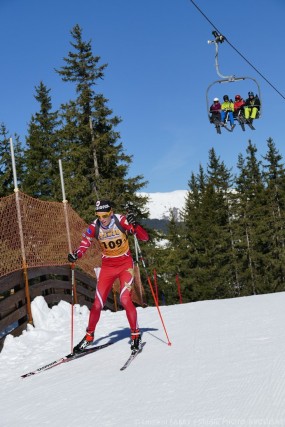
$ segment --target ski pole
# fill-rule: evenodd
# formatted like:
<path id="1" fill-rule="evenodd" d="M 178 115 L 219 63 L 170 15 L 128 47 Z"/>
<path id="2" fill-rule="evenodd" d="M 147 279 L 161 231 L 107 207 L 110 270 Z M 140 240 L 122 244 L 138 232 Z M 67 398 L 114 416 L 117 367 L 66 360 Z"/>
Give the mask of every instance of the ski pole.
<path id="1" fill-rule="evenodd" d="M 71 298 L 72 302 L 71 307 L 71 352 L 73 352 L 73 346 L 74 328 L 74 297 L 75 279 L 75 263 L 71 263 Z"/>
<path id="2" fill-rule="evenodd" d="M 140 299 L 142 306 L 146 305 L 145 304 L 145 302 L 143 300 L 143 293 L 141 280 L 139 268 L 139 259 L 138 248 L 136 244 L 135 245 L 135 268 L 136 266 L 135 274 L 137 275 L 137 279 L 139 287 Z M 135 234 L 134 228 L 132 229 L 133 233 Z"/>
<path id="3" fill-rule="evenodd" d="M 159 303 L 158 287 L 157 280 L 157 276 L 156 269 L 154 269 L 153 276 L 155 291 L 156 298 L 158 303 Z"/>
<path id="4" fill-rule="evenodd" d="M 66 201 L 64 182 L 63 172 L 61 159 L 59 159 L 59 166 L 61 183 L 62 193 L 63 199 L 64 213 L 66 228 L 67 239 L 68 243 L 68 248 L 70 254 L 72 250 L 71 247 L 71 243 L 70 230 L 68 214 L 67 209 L 67 199 Z M 71 262 L 71 352 L 73 352 L 73 338 L 74 332 L 73 334 L 74 324 L 74 300 L 75 278 L 75 264 Z"/>
<path id="5" fill-rule="evenodd" d="M 136 234 L 134 232 L 134 239 L 136 250 L 144 268 L 147 276 L 147 280 L 150 287 L 151 292 L 157 309 L 164 329 L 164 331 L 168 341 L 168 344 L 170 347 L 171 343 L 168 336 L 168 335 L 162 316 L 158 303 L 157 299 L 155 295 L 154 290 L 152 285 L 151 280 L 146 267 L 143 256 L 142 255 Z"/>

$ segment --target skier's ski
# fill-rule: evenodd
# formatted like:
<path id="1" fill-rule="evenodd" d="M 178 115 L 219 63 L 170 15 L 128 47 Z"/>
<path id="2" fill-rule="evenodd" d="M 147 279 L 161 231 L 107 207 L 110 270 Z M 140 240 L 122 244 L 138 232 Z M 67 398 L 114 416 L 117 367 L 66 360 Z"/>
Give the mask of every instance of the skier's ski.
<path id="1" fill-rule="evenodd" d="M 247 121 L 246 124 L 253 130 L 255 130 L 255 128 L 252 124 L 252 123 Z"/>
<path id="2" fill-rule="evenodd" d="M 133 351 L 125 363 L 120 369 L 122 371 L 126 369 L 136 357 L 136 356 L 142 352 L 143 348 L 146 343 L 147 342 L 143 342 L 140 349 L 136 351 Z"/>
<path id="3" fill-rule="evenodd" d="M 214 125 L 216 126 L 215 127 L 218 134 L 221 134 L 221 127 L 218 123 Z"/>
<path id="4" fill-rule="evenodd" d="M 50 369 L 63 363 L 66 363 L 73 360 L 87 355 L 109 346 L 109 345 L 113 344 L 113 342 L 109 342 L 109 343 L 104 344 L 93 347 L 87 348 L 83 351 L 79 353 L 71 353 L 57 360 L 39 368 L 26 374 L 21 375 L 21 378 L 25 378 L 34 375 L 38 374 L 42 372 Z"/>
<path id="5" fill-rule="evenodd" d="M 219 122 L 219 125 L 223 128 L 230 132 L 232 132 L 232 129 L 229 129 L 224 122 Z"/>

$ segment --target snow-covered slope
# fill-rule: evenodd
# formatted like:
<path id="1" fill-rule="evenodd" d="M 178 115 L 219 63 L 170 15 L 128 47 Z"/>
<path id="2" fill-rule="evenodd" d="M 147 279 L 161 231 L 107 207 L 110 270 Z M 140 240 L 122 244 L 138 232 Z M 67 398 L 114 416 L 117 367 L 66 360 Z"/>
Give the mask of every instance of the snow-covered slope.
<path id="1" fill-rule="evenodd" d="M 70 351 L 70 305 L 64 302 L 49 310 L 41 296 L 35 299 L 32 307 L 35 325 L 17 339 L 9 335 L 0 356 L 1 406 L 0 427 L 79 427 L 97 427 L 171 426 L 285 426 L 285 360 L 284 356 L 285 344 L 285 293 L 279 293 L 228 300 L 209 301 L 162 307 L 161 311 L 172 345 L 169 346 L 156 308 L 138 309 L 140 325 L 146 345 L 142 353 L 125 372 L 119 370 L 129 354 L 129 332 L 124 312 L 103 311 L 96 335 L 95 343 L 103 343 L 113 339 L 113 345 L 99 352 L 57 367 L 33 377 L 21 379 L 20 375 L 54 360 Z M 82 338 L 87 321 L 88 308 L 75 306 L 75 342 Z"/>
<path id="2" fill-rule="evenodd" d="M 169 212 L 174 209 L 174 211 L 179 217 L 179 212 L 185 205 L 185 198 L 188 190 L 176 190 L 176 191 L 161 193 L 160 192 L 154 193 L 149 193 L 139 192 L 143 196 L 149 196 L 149 202 L 147 205 L 148 209 L 150 213 L 149 219 L 169 219 Z"/>

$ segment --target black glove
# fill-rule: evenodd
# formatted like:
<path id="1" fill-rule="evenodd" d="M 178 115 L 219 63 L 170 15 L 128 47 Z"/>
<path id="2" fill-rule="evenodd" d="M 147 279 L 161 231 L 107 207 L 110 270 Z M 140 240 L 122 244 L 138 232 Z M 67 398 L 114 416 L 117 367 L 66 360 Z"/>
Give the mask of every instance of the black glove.
<path id="1" fill-rule="evenodd" d="M 72 263 L 75 263 L 73 262 L 77 261 L 78 257 L 77 252 L 73 252 L 75 253 L 69 253 L 68 256 L 68 261 Z"/>
<path id="2" fill-rule="evenodd" d="M 131 212 L 127 214 L 126 217 L 127 220 L 129 224 L 135 226 L 136 224 L 135 215 Z"/>

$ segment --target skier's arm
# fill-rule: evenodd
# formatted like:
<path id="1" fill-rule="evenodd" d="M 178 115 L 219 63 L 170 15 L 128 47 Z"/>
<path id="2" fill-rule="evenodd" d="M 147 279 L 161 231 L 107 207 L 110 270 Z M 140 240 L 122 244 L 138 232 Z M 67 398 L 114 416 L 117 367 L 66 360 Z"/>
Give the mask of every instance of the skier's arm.
<path id="1" fill-rule="evenodd" d="M 149 236 L 147 232 L 141 225 L 136 222 L 134 214 L 130 213 L 129 212 L 126 216 L 122 215 L 120 222 L 123 228 L 128 231 L 128 233 L 132 234 L 136 234 L 137 238 L 142 241 L 147 241 L 149 240 Z"/>
<path id="2" fill-rule="evenodd" d="M 91 245 L 93 239 L 95 235 L 95 224 L 91 224 L 83 235 L 83 237 L 78 248 L 77 249 L 73 251 L 73 253 L 68 255 L 68 259 L 71 263 L 82 257 L 83 255 Z"/>

